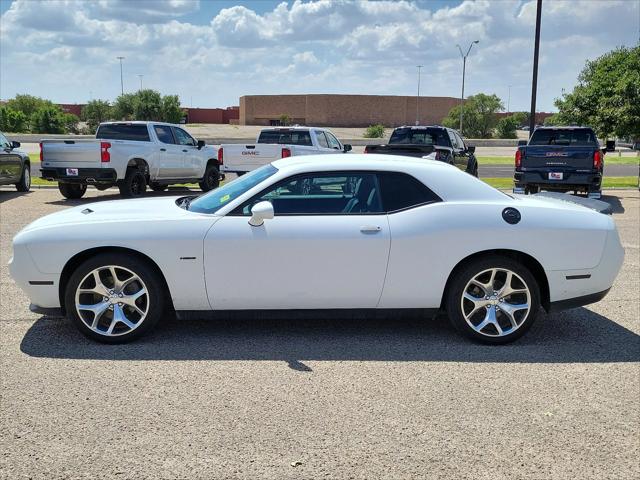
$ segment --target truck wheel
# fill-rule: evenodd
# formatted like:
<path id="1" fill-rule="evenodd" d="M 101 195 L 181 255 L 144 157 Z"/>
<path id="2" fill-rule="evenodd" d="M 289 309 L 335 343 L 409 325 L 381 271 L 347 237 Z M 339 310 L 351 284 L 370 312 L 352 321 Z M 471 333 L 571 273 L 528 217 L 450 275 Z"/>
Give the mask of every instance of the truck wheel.
<path id="1" fill-rule="evenodd" d="M 26 162 L 23 167 L 22 174 L 19 182 L 15 184 L 17 191 L 22 192 L 26 192 L 30 190 L 31 182 L 30 171 L 30 167 Z"/>
<path id="2" fill-rule="evenodd" d="M 57 184 L 60 192 L 65 198 L 70 199 L 80 199 L 85 193 L 87 189 L 87 184 L 82 184 L 61 182 Z"/>
<path id="3" fill-rule="evenodd" d="M 150 184 L 150 188 L 155 192 L 160 192 L 166 190 L 168 187 L 168 185 L 164 184 L 160 184 L 153 182 L 151 183 Z"/>
<path id="4" fill-rule="evenodd" d="M 526 187 L 525 188 L 525 194 L 535 194 L 539 193 L 539 187 L 537 186 L 528 186 Z"/>
<path id="5" fill-rule="evenodd" d="M 220 176 L 218 166 L 213 163 L 208 164 L 203 178 L 199 183 L 201 190 L 205 192 L 209 191 L 218 187 L 220 182 Z"/>
<path id="6" fill-rule="evenodd" d="M 121 196 L 127 198 L 138 197 L 144 194 L 146 190 L 146 178 L 142 171 L 136 168 L 129 168 L 124 179 L 117 182 L 120 193 Z"/>

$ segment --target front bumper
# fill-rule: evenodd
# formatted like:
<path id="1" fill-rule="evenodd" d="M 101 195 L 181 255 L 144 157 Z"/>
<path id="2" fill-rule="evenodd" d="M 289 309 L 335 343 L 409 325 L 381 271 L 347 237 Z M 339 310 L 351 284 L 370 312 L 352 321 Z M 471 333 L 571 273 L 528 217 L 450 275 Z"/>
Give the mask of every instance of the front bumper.
<path id="1" fill-rule="evenodd" d="M 598 191 L 601 189 L 602 177 L 602 172 L 577 172 L 557 170 L 557 172 L 563 174 L 563 180 L 549 180 L 549 173 L 556 172 L 556 170 L 546 170 L 520 171 L 514 171 L 514 178 L 515 188 L 522 188 L 532 185 L 551 190 L 567 190 L 582 189 L 586 188 L 591 191 Z"/>
<path id="2" fill-rule="evenodd" d="M 60 308 L 59 285 L 59 274 L 44 273 L 39 271 L 28 249 L 25 245 L 16 245 L 14 242 L 13 251 L 13 256 L 9 262 L 9 268 L 11 276 L 19 287 L 23 290 L 30 300 L 33 305 L 46 309 L 53 308 Z"/>
<path id="3" fill-rule="evenodd" d="M 114 184 L 117 179 L 117 174 L 114 168 L 77 168 L 77 175 L 67 175 L 67 168 L 48 168 L 41 168 L 40 177 L 47 180 L 54 180 L 72 183 L 105 183 Z"/>

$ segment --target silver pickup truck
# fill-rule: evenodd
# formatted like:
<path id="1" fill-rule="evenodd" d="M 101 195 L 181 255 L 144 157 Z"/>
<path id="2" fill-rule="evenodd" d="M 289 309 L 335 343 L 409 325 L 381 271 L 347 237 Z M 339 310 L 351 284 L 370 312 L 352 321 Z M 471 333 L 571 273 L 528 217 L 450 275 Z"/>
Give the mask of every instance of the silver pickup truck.
<path id="1" fill-rule="evenodd" d="M 217 187 L 220 179 L 220 166 L 216 149 L 196 140 L 180 126 L 159 122 L 107 122 L 99 125 L 95 140 L 44 140 L 40 143 L 41 177 L 50 180 L 57 180 L 60 191 L 65 198 L 74 199 L 84 196 L 88 183 L 101 190 L 117 185 L 123 197 L 134 197 L 142 195 L 148 184 L 153 191 L 162 191 L 172 184 L 198 182 L 201 189 L 207 191 Z"/>

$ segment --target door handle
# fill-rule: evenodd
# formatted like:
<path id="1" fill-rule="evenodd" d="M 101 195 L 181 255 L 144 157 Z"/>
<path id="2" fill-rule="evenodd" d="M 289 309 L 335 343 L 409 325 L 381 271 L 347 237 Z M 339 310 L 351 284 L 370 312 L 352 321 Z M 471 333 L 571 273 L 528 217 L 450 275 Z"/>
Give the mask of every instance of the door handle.
<path id="1" fill-rule="evenodd" d="M 189 151 L 185 149 L 183 149 L 182 152 L 186 152 L 185 153 Z"/>
<path id="2" fill-rule="evenodd" d="M 374 233 L 382 231 L 380 226 L 366 225 L 360 227 L 360 231 L 364 233 Z"/>
<path id="3" fill-rule="evenodd" d="M 164 148 L 160 148 L 160 151 L 164 152 L 167 150 Z"/>

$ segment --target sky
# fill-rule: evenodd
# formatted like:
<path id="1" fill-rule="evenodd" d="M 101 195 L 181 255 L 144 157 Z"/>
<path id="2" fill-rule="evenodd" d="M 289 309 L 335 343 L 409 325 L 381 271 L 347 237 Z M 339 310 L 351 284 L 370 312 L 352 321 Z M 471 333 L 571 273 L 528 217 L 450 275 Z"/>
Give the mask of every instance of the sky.
<path id="1" fill-rule="evenodd" d="M 466 50 L 472 41 L 477 40 L 467 59 L 465 97 L 479 92 L 498 95 L 510 111 L 529 110 L 535 26 L 535 0 L 462 0 L 386 1 L 314 0 L 295 1 L 161 0 L 0 0 L 0 99 L 6 100 L 21 92 L 44 97 L 58 103 L 84 103 L 92 98 L 112 101 L 121 93 L 119 56 L 123 56 L 124 92 L 133 92 L 140 88 L 140 74 L 144 88 L 153 88 L 164 94 L 179 94 L 183 107 L 222 107 L 237 105 L 242 94 L 322 93 L 416 95 L 418 65 L 423 65 L 420 95 L 460 97 L 463 64 L 457 44 Z M 553 99 L 572 89 L 585 62 L 619 46 L 637 46 L 640 35 L 640 0 L 543 0 L 537 111 L 554 111 Z"/>

